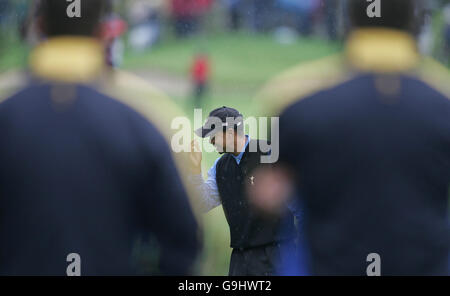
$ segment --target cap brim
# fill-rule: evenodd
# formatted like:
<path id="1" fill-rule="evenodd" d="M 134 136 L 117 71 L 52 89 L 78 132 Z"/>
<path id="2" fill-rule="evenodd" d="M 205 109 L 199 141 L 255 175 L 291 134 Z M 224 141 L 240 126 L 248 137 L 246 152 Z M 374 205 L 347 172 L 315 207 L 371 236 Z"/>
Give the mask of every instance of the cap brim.
<path id="1" fill-rule="evenodd" d="M 202 138 L 206 138 L 211 136 L 214 130 L 215 129 L 207 129 L 203 127 L 202 127 L 198 129 L 194 132 L 197 136 L 198 136 Z"/>

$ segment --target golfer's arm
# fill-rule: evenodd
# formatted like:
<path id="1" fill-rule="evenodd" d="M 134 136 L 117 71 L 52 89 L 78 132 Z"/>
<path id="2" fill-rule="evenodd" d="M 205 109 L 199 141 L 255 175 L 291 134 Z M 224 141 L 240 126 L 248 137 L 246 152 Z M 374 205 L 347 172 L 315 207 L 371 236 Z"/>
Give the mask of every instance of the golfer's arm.
<path id="1" fill-rule="evenodd" d="M 221 201 L 216 180 L 216 165 L 217 161 L 213 166 L 208 172 L 208 176 L 206 182 L 201 175 L 195 175 L 190 178 L 192 184 L 196 187 L 200 197 L 201 208 L 203 212 L 208 212 L 213 209 L 221 205 Z"/>

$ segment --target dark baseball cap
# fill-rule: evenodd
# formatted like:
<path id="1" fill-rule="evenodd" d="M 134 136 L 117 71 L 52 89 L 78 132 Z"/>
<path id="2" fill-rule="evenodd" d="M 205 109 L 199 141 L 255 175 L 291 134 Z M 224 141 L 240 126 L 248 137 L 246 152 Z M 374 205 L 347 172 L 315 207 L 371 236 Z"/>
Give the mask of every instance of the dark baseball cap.
<path id="1" fill-rule="evenodd" d="M 206 138 L 212 136 L 216 133 L 222 129 L 224 131 L 229 128 L 233 128 L 237 130 L 239 128 L 243 128 L 243 116 L 238 110 L 228 107 L 224 106 L 211 111 L 203 127 L 199 128 L 195 132 L 199 137 Z"/>

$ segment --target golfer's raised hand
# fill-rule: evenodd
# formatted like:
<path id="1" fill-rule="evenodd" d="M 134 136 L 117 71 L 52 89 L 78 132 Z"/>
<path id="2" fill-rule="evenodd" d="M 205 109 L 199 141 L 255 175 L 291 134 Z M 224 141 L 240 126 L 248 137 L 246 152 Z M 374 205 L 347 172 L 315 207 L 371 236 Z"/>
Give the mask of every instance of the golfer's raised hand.
<path id="1" fill-rule="evenodd" d="M 200 149 L 199 143 L 195 140 L 194 139 L 191 143 L 190 162 L 190 166 L 192 173 L 197 174 L 201 174 L 201 169 L 202 153 Z"/>

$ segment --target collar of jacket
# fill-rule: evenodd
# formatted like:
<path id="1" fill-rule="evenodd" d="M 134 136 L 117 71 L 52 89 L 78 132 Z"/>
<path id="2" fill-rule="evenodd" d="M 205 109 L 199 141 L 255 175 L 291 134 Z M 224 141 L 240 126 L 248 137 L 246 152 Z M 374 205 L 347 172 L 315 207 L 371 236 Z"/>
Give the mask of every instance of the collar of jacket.
<path id="1" fill-rule="evenodd" d="M 93 38 L 85 37 L 59 37 L 50 39 L 37 46 L 32 52 L 30 56 L 30 68 L 33 75 L 41 79 L 70 83 L 88 83 L 100 75 L 105 68 L 103 47 L 100 42 Z"/>
<path id="2" fill-rule="evenodd" d="M 362 71 L 386 73 L 404 72 L 412 69 L 416 67 L 421 59 L 415 39 L 409 34 L 402 31 L 387 29 L 371 28 L 355 30 L 350 36 L 347 42 L 346 51 L 346 58 L 351 67 Z"/>

